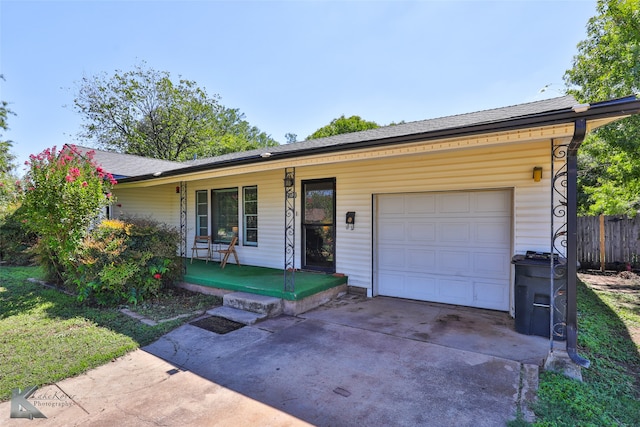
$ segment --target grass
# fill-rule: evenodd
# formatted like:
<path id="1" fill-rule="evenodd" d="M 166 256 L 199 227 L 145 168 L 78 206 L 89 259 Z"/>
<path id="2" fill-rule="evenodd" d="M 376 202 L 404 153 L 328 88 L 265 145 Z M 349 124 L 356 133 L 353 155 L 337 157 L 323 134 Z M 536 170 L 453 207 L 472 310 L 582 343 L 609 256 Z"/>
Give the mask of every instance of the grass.
<path id="1" fill-rule="evenodd" d="M 37 267 L 0 267 L 0 401 L 9 400 L 13 388 L 24 388 L 34 385 L 40 386 L 74 376 L 110 361 L 130 351 L 153 342 L 161 336 L 190 319 L 186 318 L 161 323 L 156 326 L 148 326 L 121 313 L 115 308 L 99 308 L 80 305 L 74 297 L 26 280 L 31 277 L 40 277 L 42 273 Z M 175 294 L 147 303 L 144 308 L 145 316 L 158 320 L 166 315 L 173 316 L 184 313 L 192 313 L 207 304 L 218 305 L 219 301 L 214 297 L 197 294 L 188 295 L 181 292 L 179 296 Z M 129 307 L 135 311 L 137 307 Z"/>
<path id="2" fill-rule="evenodd" d="M 629 331 L 637 331 L 640 326 L 640 281 L 637 277 L 626 280 L 635 280 L 637 285 L 631 284 L 631 288 L 636 288 L 635 292 L 622 292 L 614 287 L 594 286 L 588 276 L 584 276 L 589 285 L 579 281 L 577 294 L 578 308 L 578 339 L 579 353 L 591 361 L 591 368 L 581 370 L 584 378 L 582 383 L 552 372 L 541 373 L 537 404 L 533 408 L 537 417 L 536 426 L 640 426 L 640 354 L 638 344 L 633 342 Z"/>

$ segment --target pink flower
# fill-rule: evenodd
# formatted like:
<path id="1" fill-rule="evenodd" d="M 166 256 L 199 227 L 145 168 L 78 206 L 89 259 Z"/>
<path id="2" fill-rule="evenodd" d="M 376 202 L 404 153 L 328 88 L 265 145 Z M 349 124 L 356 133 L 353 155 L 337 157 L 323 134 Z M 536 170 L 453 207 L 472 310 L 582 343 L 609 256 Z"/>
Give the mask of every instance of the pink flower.
<path id="1" fill-rule="evenodd" d="M 85 181 L 82 182 L 82 187 L 87 187 L 88 185 L 89 184 Z"/>
<path id="2" fill-rule="evenodd" d="M 68 175 L 67 174 L 65 178 L 67 182 L 73 182 L 74 180 L 74 178 L 72 176 Z"/>
<path id="3" fill-rule="evenodd" d="M 112 197 L 112 194 L 111 193 L 107 193 L 106 196 L 107 200 L 108 199 Z"/>
<path id="4" fill-rule="evenodd" d="M 159 279 L 157 280 L 161 279 L 162 275 L 159 273 L 155 273 L 153 277 L 156 279 Z"/>
<path id="5" fill-rule="evenodd" d="M 69 173 L 75 178 L 77 178 L 79 177 L 81 173 L 79 169 L 77 167 L 73 167 L 69 169 Z"/>

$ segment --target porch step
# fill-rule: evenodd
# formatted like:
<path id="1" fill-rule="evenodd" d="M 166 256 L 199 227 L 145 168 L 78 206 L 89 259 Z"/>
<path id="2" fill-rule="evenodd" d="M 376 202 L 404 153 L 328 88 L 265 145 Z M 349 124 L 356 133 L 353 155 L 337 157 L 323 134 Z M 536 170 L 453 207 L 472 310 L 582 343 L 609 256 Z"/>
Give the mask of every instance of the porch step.
<path id="1" fill-rule="evenodd" d="M 263 314 L 269 317 L 277 316 L 283 312 L 283 301 L 279 298 L 254 294 L 243 292 L 234 292 L 223 295 L 223 306 L 233 308 L 259 314 Z"/>
<path id="2" fill-rule="evenodd" d="M 220 317 L 247 325 L 251 325 L 257 322 L 266 318 L 268 316 L 265 314 L 260 314 L 246 311 L 234 308 L 223 306 L 221 306 L 207 311 L 206 313 L 210 315 Z"/>

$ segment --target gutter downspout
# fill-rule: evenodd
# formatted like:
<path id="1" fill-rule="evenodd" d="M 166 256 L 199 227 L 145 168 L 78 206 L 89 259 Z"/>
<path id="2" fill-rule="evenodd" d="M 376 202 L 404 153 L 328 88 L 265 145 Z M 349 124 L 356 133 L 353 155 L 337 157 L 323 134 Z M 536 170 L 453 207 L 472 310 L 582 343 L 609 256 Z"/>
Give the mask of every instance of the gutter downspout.
<path id="1" fill-rule="evenodd" d="M 577 239 L 577 152 L 586 135 L 586 118 L 580 118 L 575 121 L 574 134 L 568 148 L 567 157 L 567 259 L 566 271 L 567 277 L 566 299 L 567 303 L 566 310 L 566 332 L 567 336 L 566 347 L 567 353 L 574 363 L 585 368 L 590 367 L 590 361 L 577 354 Z"/>

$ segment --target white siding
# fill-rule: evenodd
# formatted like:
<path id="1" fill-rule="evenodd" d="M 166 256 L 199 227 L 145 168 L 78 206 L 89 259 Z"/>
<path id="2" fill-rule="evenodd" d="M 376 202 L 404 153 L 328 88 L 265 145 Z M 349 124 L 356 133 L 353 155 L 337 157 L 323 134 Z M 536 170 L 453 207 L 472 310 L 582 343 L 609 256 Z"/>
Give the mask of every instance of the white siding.
<path id="1" fill-rule="evenodd" d="M 299 196 L 296 200 L 296 267 L 300 266 L 300 232 L 301 180 L 336 177 L 336 271 L 348 275 L 350 285 L 372 289 L 373 228 L 372 197 L 377 194 L 461 190 L 496 189 L 512 189 L 514 198 L 513 251 L 518 254 L 528 250 L 548 251 L 550 235 L 550 140 L 495 146 L 415 154 L 379 159 L 368 159 L 330 164 L 296 167 L 296 189 Z M 188 182 L 188 249 L 193 239 L 195 216 L 195 190 L 238 187 L 240 195 L 242 186 L 258 185 L 259 234 L 257 247 L 239 247 L 240 263 L 282 268 L 284 261 L 284 190 L 283 186 L 284 168 L 275 171 L 259 172 Z M 179 223 L 179 198 L 174 184 L 158 187 L 148 187 L 115 191 L 123 210 L 150 214 L 166 219 L 175 225 Z M 345 224 L 346 211 L 356 211 L 355 230 L 347 230 Z M 535 183 L 532 178 L 533 166 L 543 166 L 543 180 Z"/>
<path id="2" fill-rule="evenodd" d="M 116 198 L 115 202 L 112 206 L 112 218 L 118 218 L 125 216 L 131 216 L 148 218 L 149 217 L 166 224 L 177 227 L 179 226 L 179 205 L 180 195 L 176 193 L 175 185 L 165 185 L 149 188 L 136 189 L 132 188 L 120 189 L 116 185 L 113 192 Z"/>

